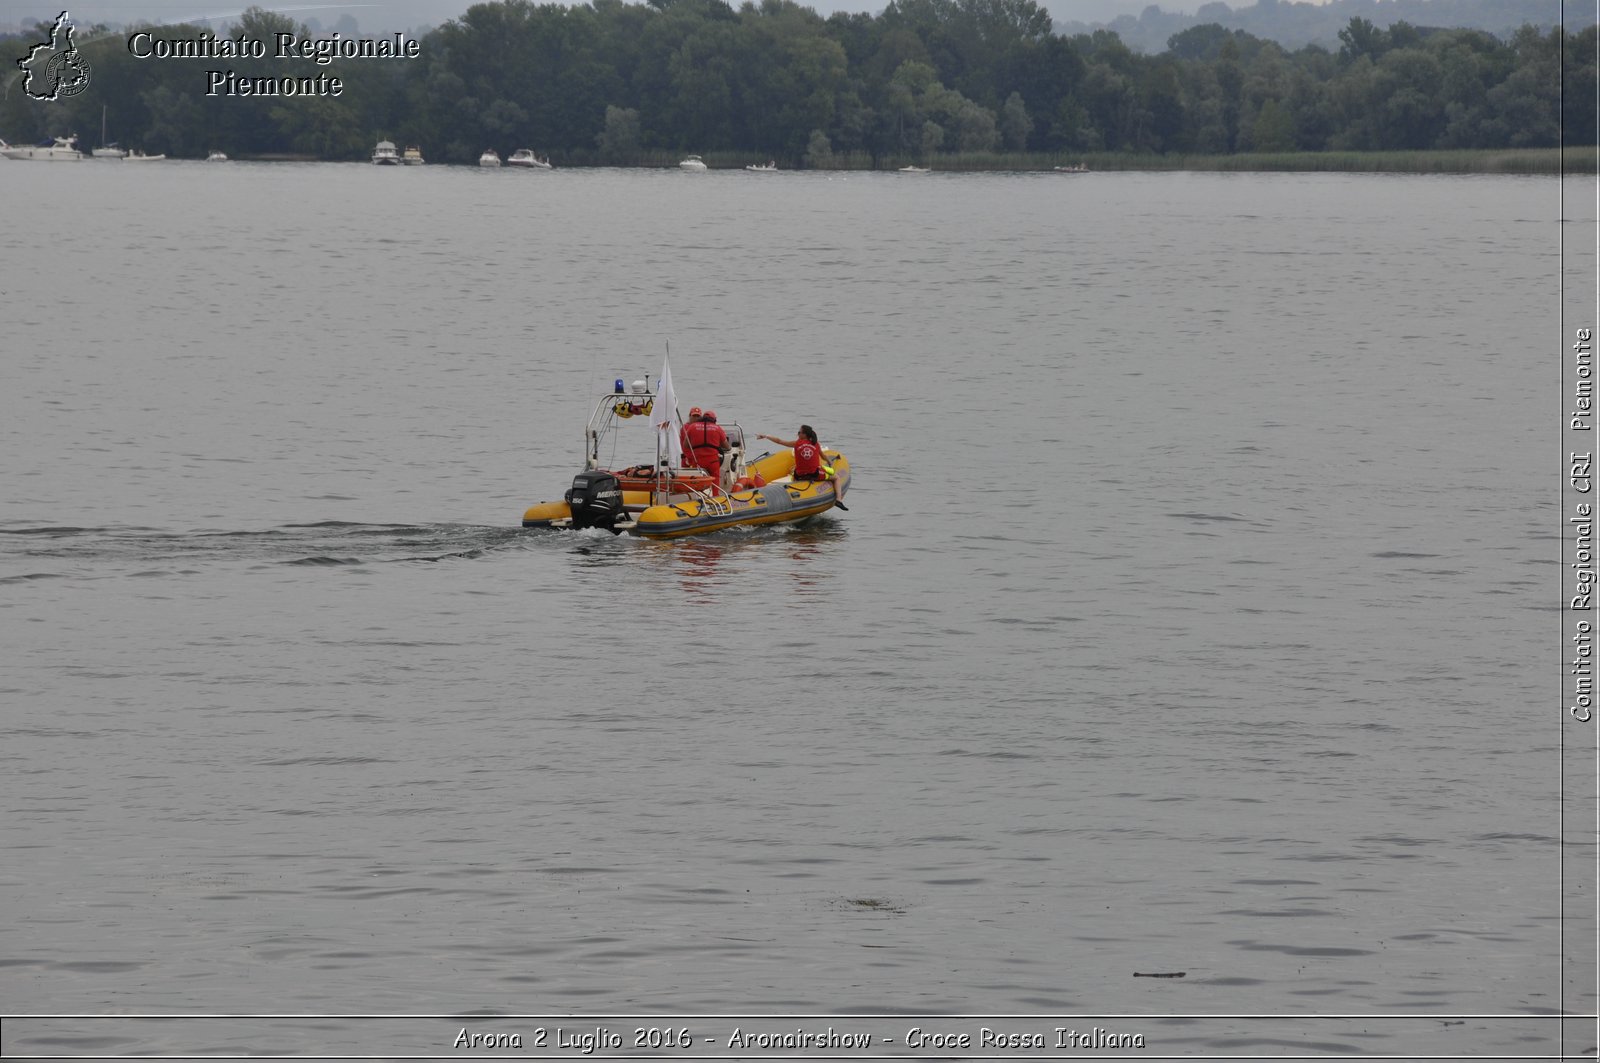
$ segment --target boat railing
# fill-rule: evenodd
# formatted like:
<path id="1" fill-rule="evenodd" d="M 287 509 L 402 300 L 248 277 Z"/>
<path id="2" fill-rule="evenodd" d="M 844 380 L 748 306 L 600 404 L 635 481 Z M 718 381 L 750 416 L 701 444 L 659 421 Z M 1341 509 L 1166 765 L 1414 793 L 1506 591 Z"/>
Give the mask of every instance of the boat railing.
<path id="1" fill-rule="evenodd" d="M 718 487 L 702 490 L 690 488 L 689 493 L 701 502 L 701 515 L 724 516 L 733 512 L 730 497 Z"/>

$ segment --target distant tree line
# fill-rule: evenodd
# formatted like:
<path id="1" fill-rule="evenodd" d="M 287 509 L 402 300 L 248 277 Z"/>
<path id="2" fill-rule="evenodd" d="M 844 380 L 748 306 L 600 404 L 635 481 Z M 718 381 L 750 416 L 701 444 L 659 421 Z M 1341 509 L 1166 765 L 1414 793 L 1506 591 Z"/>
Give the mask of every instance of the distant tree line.
<path id="1" fill-rule="evenodd" d="M 1099 28 L 1115 32 L 1134 51 L 1154 54 L 1165 50 L 1171 37 L 1187 29 L 1213 23 L 1277 42 L 1292 50 L 1314 43 L 1336 51 L 1340 44 L 1338 35 L 1354 17 L 1365 19 L 1384 29 L 1401 20 L 1418 26 L 1483 29 L 1507 40 L 1525 23 L 1546 30 L 1562 25 L 1575 33 L 1596 23 L 1596 9 L 1589 0 L 1330 0 L 1326 3 L 1258 0 L 1250 6 L 1231 6 L 1224 0 L 1208 0 L 1194 14 L 1164 10 L 1156 3 L 1149 4 L 1136 16 L 1127 13 L 1103 24 L 1056 20 L 1056 32 L 1069 35 L 1088 34 Z"/>
<path id="2" fill-rule="evenodd" d="M 90 89 L 69 100 L 45 103 L 29 100 L 11 79 L 0 102 L 0 135 L 16 141 L 75 130 L 93 141 L 104 113 L 110 138 L 152 153 L 194 157 L 216 147 L 236 156 L 297 155 L 328 159 L 361 159 L 379 138 L 424 145 L 429 161 L 472 162 L 484 148 L 530 147 L 570 164 L 630 164 L 676 152 L 738 152 L 823 168 L 844 159 L 930 159 L 945 153 L 1198 153 L 1542 147 L 1596 142 L 1596 28 L 1572 35 L 1525 26 L 1505 42 L 1483 31 L 1348 22 L 1337 52 L 1313 45 L 1291 52 L 1275 43 L 1211 23 L 1176 33 L 1160 55 L 1136 54 L 1108 30 L 1063 37 L 1035 0 L 893 0 L 881 14 L 819 14 L 786 0 L 731 7 L 722 0 L 597 0 L 578 6 L 498 0 L 477 5 L 424 37 L 419 60 L 350 59 L 319 67 L 304 59 L 137 59 L 126 48 L 128 31 L 81 34 L 78 44 L 94 69 Z M 342 96 L 283 98 L 206 97 L 205 70 L 223 67 L 251 76 L 339 76 Z M 252 7 L 228 33 L 268 40 L 277 32 L 308 33 L 286 16 Z M 196 26 L 155 28 L 159 39 L 193 39 Z"/>

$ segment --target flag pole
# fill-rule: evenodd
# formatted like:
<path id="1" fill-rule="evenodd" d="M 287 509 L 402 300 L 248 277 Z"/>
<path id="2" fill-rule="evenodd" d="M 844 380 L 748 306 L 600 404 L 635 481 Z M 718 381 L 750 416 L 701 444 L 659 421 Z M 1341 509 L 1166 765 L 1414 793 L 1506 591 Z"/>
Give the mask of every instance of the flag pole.
<path id="1" fill-rule="evenodd" d="M 670 492 L 670 480 L 673 470 L 681 466 L 681 449 L 679 441 L 680 427 L 670 367 L 670 346 L 665 359 L 657 393 L 657 411 L 652 422 L 657 431 L 657 460 L 656 467 L 658 502 L 665 502 Z"/>

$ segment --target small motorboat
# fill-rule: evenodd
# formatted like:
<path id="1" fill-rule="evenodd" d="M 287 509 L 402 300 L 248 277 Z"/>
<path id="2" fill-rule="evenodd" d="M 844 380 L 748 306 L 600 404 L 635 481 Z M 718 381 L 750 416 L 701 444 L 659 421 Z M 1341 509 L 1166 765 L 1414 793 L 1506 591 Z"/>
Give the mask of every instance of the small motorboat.
<path id="1" fill-rule="evenodd" d="M 918 167 L 913 165 L 908 165 L 897 170 L 898 173 L 907 174 L 925 174 L 931 172 L 929 168 Z"/>
<path id="2" fill-rule="evenodd" d="M 746 165 L 744 169 L 749 172 L 761 173 L 778 172 L 778 168 L 774 160 L 769 160 L 769 162 L 763 165 L 757 164 Z"/>
<path id="3" fill-rule="evenodd" d="M 1062 166 L 1058 165 L 1053 167 L 1054 172 L 1061 173 L 1086 173 L 1090 171 L 1086 164 L 1080 163 L 1074 165 Z"/>
<path id="4" fill-rule="evenodd" d="M 402 165 L 402 159 L 394 143 L 385 140 L 377 143 L 371 158 L 371 162 L 378 165 Z"/>
<path id="5" fill-rule="evenodd" d="M 493 149 L 487 149 L 480 155 L 479 162 L 479 166 L 489 168 L 499 168 L 502 164 L 500 156 Z"/>
<path id="6" fill-rule="evenodd" d="M 547 159 L 541 159 L 530 149 L 525 149 L 516 150 L 510 157 L 505 160 L 505 165 L 523 168 L 536 169 L 552 169 L 551 165 Z"/>
<path id="7" fill-rule="evenodd" d="M 420 148 L 414 144 L 405 148 L 402 158 L 404 165 L 423 165 L 425 161 Z"/>
<path id="8" fill-rule="evenodd" d="M 165 154 L 147 155 L 138 150 L 133 150 L 123 157 L 123 161 L 159 161 L 167 159 Z"/>
<path id="9" fill-rule="evenodd" d="M 730 528 L 807 520 L 841 504 L 852 477 L 847 459 L 838 451 L 824 448 L 823 455 L 833 475 L 825 480 L 793 480 L 794 456 L 788 449 L 747 460 L 743 430 L 734 422 L 723 426 L 730 445 L 720 476 L 683 464 L 676 445 L 682 427 L 672 391 L 670 369 L 665 365 L 659 387 L 652 387 L 648 377 L 626 386 L 621 378 L 600 399 L 585 429 L 585 463 L 561 501 L 543 502 L 529 507 L 522 516 L 523 528 L 583 530 L 591 527 L 655 539 L 681 538 Z M 655 461 L 612 470 L 601 465 L 600 454 L 616 453 L 619 432 L 637 423 L 655 431 Z"/>
<path id="10" fill-rule="evenodd" d="M 687 155 L 678 165 L 681 170 L 692 172 L 702 172 L 707 170 L 707 165 L 699 155 Z"/>
<path id="11" fill-rule="evenodd" d="M 223 152 L 219 150 L 212 150 L 208 155 L 206 161 L 213 162 L 222 162 L 229 161 L 228 156 Z"/>
<path id="12" fill-rule="evenodd" d="M 79 161 L 84 157 L 77 145 L 77 138 L 74 134 L 66 137 L 54 137 L 35 146 L 9 145 L 0 139 L 0 155 L 8 159 L 42 161 Z"/>

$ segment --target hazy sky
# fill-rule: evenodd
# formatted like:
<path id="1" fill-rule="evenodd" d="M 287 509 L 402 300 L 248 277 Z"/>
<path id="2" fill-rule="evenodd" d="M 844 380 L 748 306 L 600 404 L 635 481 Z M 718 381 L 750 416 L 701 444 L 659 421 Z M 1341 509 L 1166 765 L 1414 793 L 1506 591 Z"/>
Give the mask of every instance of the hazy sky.
<path id="1" fill-rule="evenodd" d="M 0 0 L 0 24 L 27 24 L 51 20 L 65 7 L 77 22 L 131 22 L 138 21 L 183 22 L 209 17 L 236 15 L 254 2 L 265 8 L 289 14 L 301 22 L 313 18 L 329 29 L 345 13 L 355 18 L 364 32 L 382 32 L 441 23 L 464 12 L 475 0 L 368 0 L 364 3 L 318 3 L 313 0 L 285 0 L 280 4 L 265 0 Z M 1040 0 L 1056 20 L 1064 21 L 1107 21 L 1122 13 L 1136 14 L 1153 1 L 1166 11 L 1194 12 L 1205 0 Z M 880 12 L 887 0 L 796 0 L 824 15 L 839 11 Z M 1255 0 L 1227 0 L 1233 8 L 1251 6 Z"/>

